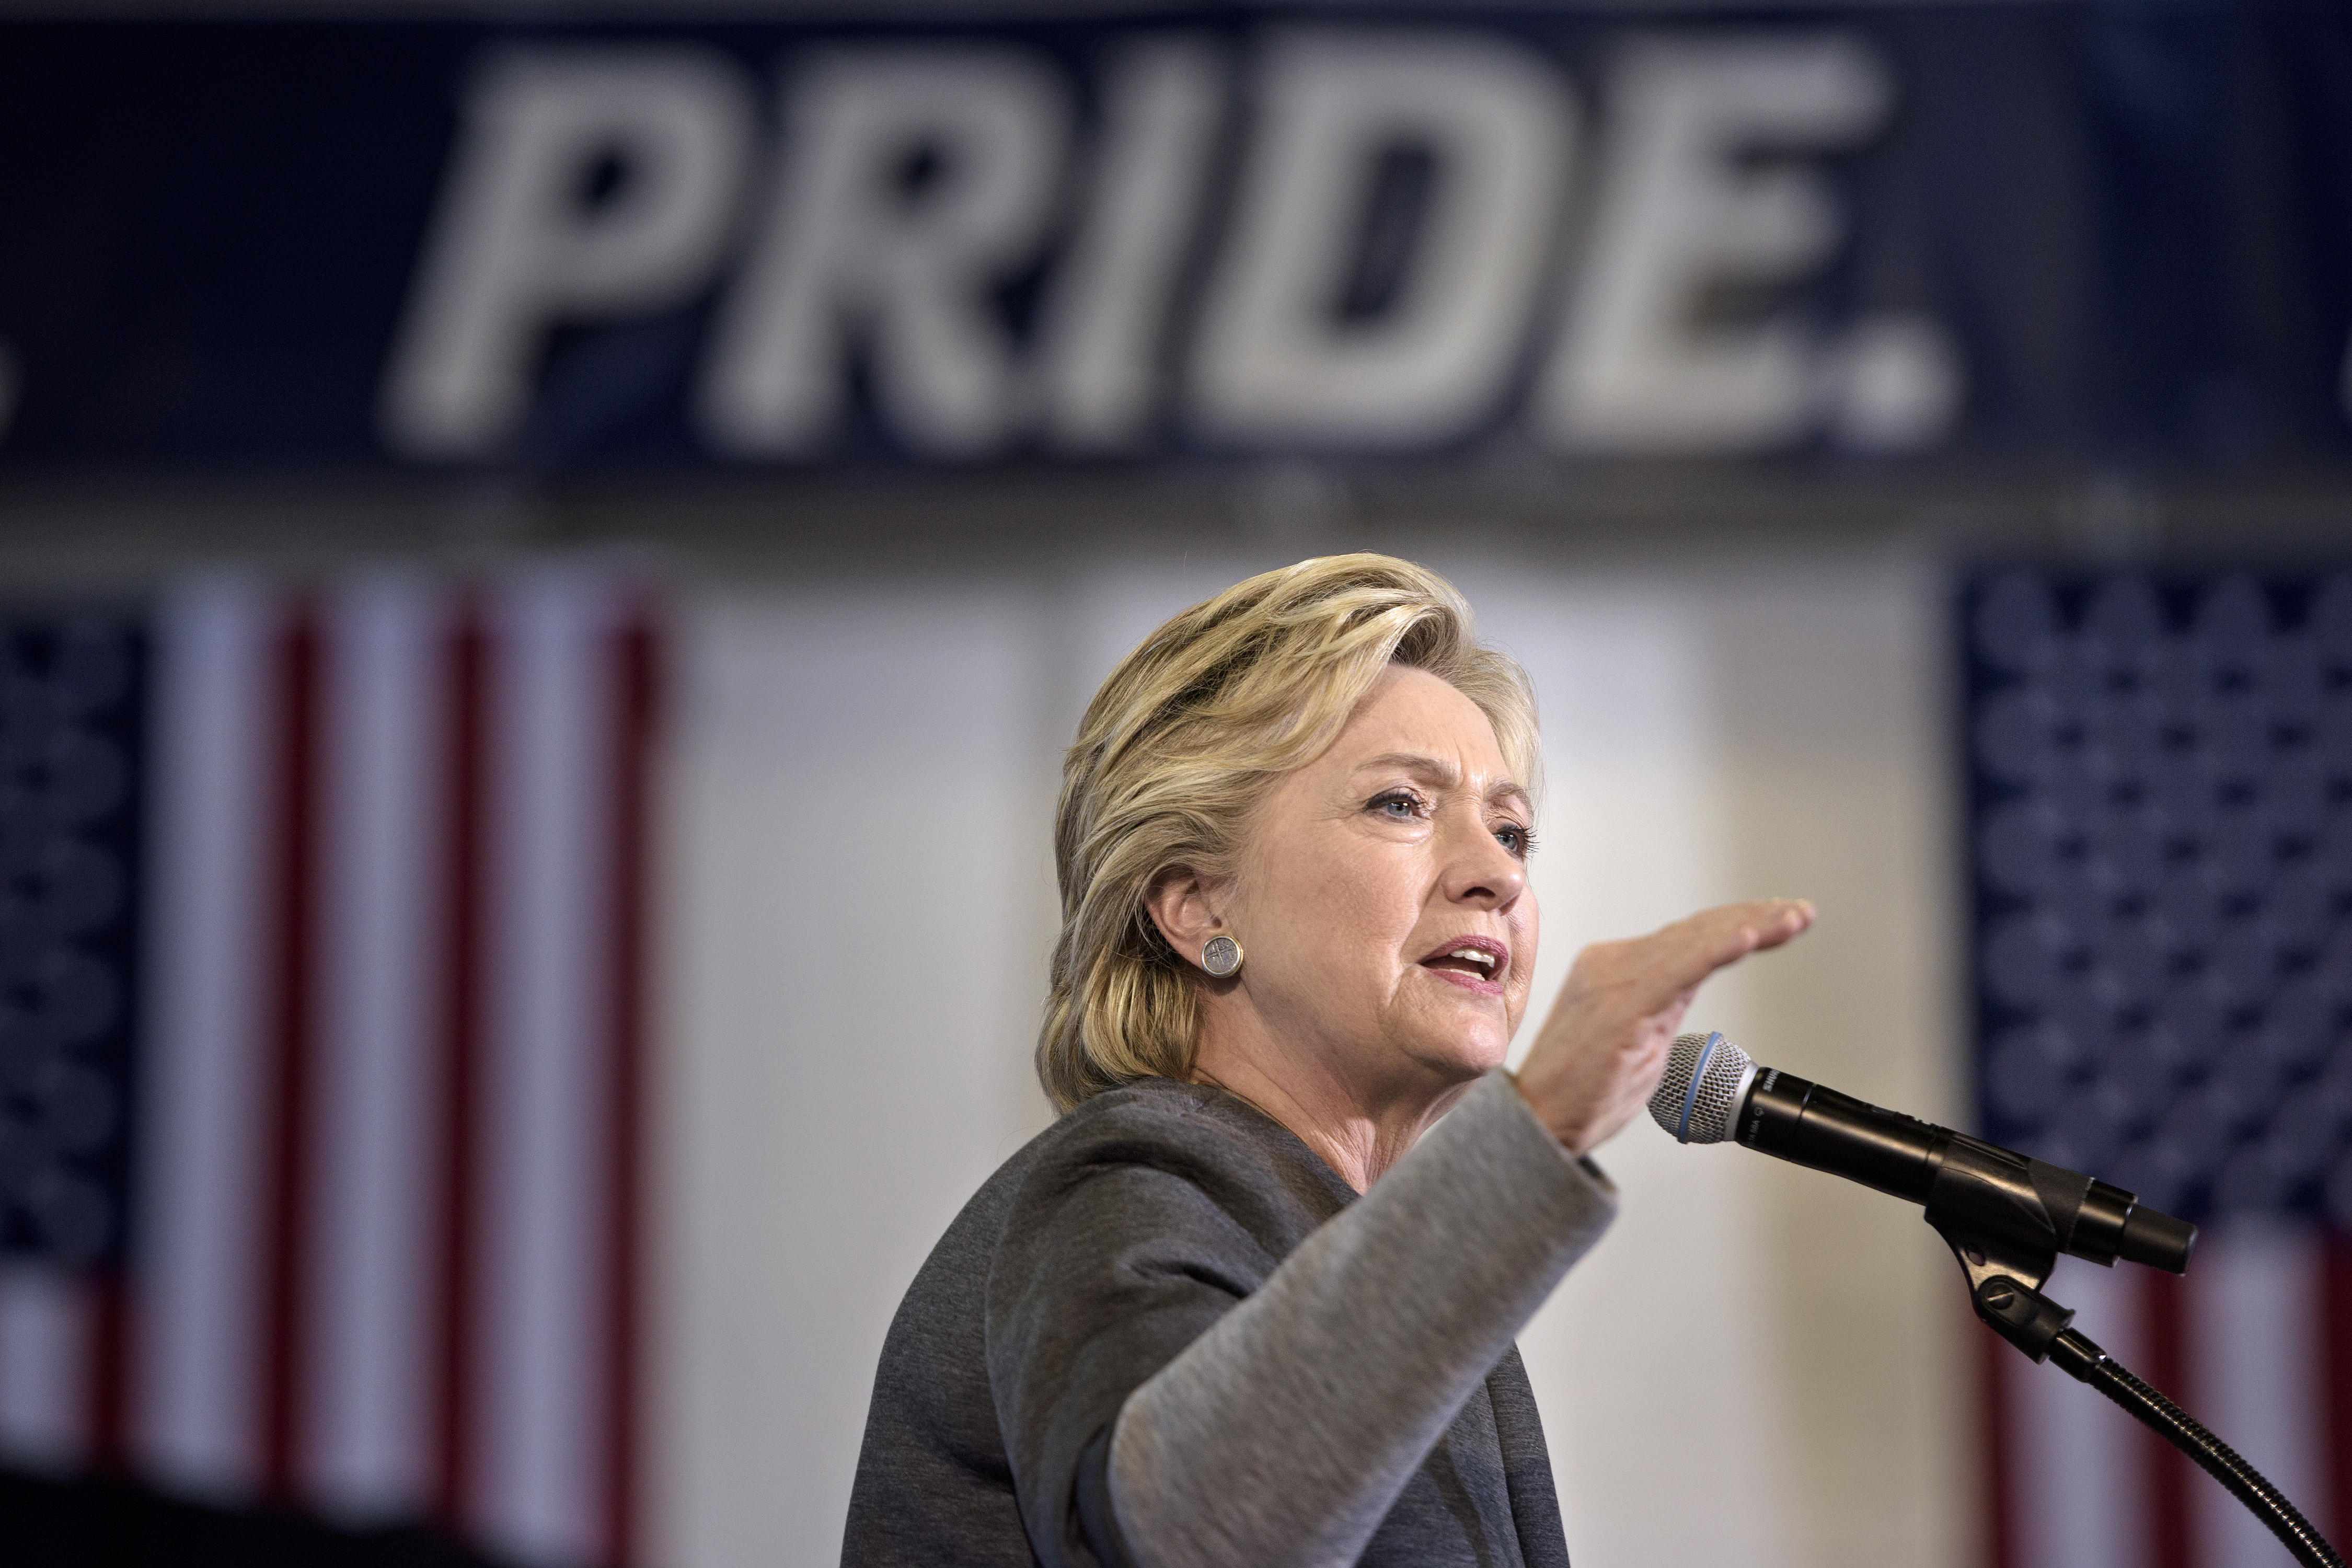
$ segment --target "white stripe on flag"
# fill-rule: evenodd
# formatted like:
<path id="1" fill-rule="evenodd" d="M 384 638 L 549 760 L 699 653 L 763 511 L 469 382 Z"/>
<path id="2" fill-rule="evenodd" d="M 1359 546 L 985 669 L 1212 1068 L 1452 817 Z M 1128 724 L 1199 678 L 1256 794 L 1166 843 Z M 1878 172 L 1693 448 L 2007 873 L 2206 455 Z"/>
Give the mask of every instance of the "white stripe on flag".
<path id="1" fill-rule="evenodd" d="M 2000 1362 L 2011 1390 L 2011 1429 L 2008 1435 L 2021 1568 L 2142 1568 L 2150 1559 L 2145 1544 L 2146 1488 L 2137 1424 L 2108 1400 L 2051 1365 L 2034 1365 L 2012 1352 Z M 2127 1367 L 2135 1364 L 2142 1340 L 2136 1281 L 2126 1274 L 2076 1261 L 2063 1261 L 2047 1291 L 2077 1312 L 2075 1326 Z"/>
<path id="2" fill-rule="evenodd" d="M 2323 1258 L 2315 1228 L 2242 1220 L 2213 1225 L 2200 1239 L 2188 1282 L 2187 1359 L 2191 1383 L 2179 1397 L 2186 1408 L 2309 1514 L 2325 1513 L 2324 1410 L 2318 1385 L 2326 1360 L 2321 1313 Z M 2200 1568 L 2284 1568 L 2293 1558 L 2262 1523 L 2227 1491 L 2200 1474 L 2191 1479 L 2189 1493 Z"/>
<path id="3" fill-rule="evenodd" d="M 270 858 L 265 825 L 271 821 L 274 670 L 267 644 L 277 622 L 250 589 L 215 581 L 169 599 L 158 617 L 152 712 L 154 741 L 150 977 L 143 1019 L 146 1065 L 139 1267 L 131 1428 L 133 1451 L 167 1485 L 217 1494 L 242 1494 L 258 1480 L 256 1333 L 260 1309 L 268 1088 L 261 1077 L 258 982 L 268 905 L 258 881 Z"/>
<path id="4" fill-rule="evenodd" d="M 324 617 L 322 770 L 327 811 L 321 897 L 322 1025 L 311 1258 L 316 1270 L 304 1474 L 324 1509 L 355 1521 L 413 1515 L 430 1502 L 434 1298 L 439 1058 L 434 1030 L 438 964 L 430 932 L 439 913 L 445 722 L 440 685 L 446 626 L 441 595 L 409 580 L 384 578 L 361 584 L 327 601 Z"/>
<path id="5" fill-rule="evenodd" d="M 38 1470 L 68 1471 L 84 1461 L 88 1438 L 88 1376 L 91 1320 L 88 1288 L 63 1271 L 27 1263 L 0 1268 L 0 1458 L 8 1464 Z"/>
<path id="6" fill-rule="evenodd" d="M 484 1139 L 484 1468 L 480 1528 L 495 1545 L 528 1562 L 586 1563 L 598 1550 L 602 1395 L 604 1113 L 600 935 L 607 832 L 605 595 L 557 578 L 525 584 L 498 604 L 493 712 L 492 1005 L 487 1105 L 494 1134 Z"/>

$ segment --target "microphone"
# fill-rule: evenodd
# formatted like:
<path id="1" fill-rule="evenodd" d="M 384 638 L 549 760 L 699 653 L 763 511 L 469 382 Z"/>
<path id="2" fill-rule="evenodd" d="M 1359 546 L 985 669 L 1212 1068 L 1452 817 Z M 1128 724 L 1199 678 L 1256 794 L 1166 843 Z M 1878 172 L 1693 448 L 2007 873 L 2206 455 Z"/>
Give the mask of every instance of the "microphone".
<path id="1" fill-rule="evenodd" d="M 1972 1137 L 1874 1106 L 1773 1068 L 1762 1068 L 1720 1033 L 1678 1037 L 1649 1110 L 1661 1127 L 1685 1144 L 1731 1142 L 1925 1205 L 1927 1218 L 1969 1265 L 1985 1266 L 1987 1252 L 2011 1257 L 2028 1268 L 2038 1254 L 2043 1278 L 2054 1251 L 2110 1267 L 2119 1258 L 2184 1274 L 2198 1231 L 2193 1225 L 2140 1205 L 2133 1193 Z"/>

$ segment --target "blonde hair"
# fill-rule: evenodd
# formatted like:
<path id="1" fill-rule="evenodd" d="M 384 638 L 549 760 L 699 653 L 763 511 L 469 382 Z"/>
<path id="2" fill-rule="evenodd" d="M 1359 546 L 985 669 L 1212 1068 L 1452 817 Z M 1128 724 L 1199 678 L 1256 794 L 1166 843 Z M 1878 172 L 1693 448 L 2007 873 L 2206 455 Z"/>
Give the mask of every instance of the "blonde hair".
<path id="1" fill-rule="evenodd" d="M 1312 761 L 1335 739 L 1355 706 L 1391 664 L 1423 669 L 1451 683 L 1486 714 L 1514 777 L 1533 795 L 1540 764 L 1534 697 L 1525 674 L 1510 658 L 1475 643 L 1468 603 L 1442 577 L 1401 559 L 1360 552 L 1311 560 L 1249 579 L 1168 621 L 1122 660 L 1094 696 L 1066 760 L 1056 820 L 1055 854 L 1063 917 L 1035 1060 L 1042 1084 L 1060 1111 L 1139 1077 L 1188 1078 L 1199 1018 L 1194 980 L 1150 919 L 1146 897 L 1162 874 L 1181 868 L 1213 878 L 1229 874 L 1253 810 L 1277 776 Z"/>

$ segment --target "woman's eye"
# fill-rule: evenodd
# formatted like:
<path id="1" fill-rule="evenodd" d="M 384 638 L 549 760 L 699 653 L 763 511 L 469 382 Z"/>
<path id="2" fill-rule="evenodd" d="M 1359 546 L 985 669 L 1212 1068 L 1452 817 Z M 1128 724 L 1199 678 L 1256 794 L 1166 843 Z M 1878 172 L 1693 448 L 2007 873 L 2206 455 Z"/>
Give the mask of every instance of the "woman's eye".
<path id="1" fill-rule="evenodd" d="M 1532 830 L 1517 825 L 1507 823 L 1495 829 L 1496 837 L 1510 854 L 1518 858 L 1525 859 L 1532 850 L 1534 841 Z"/>
<path id="2" fill-rule="evenodd" d="M 1373 809 L 1391 820 L 1402 822 L 1416 819 L 1419 810 L 1419 802 L 1412 796 L 1402 794 L 1379 796 L 1371 803 Z"/>

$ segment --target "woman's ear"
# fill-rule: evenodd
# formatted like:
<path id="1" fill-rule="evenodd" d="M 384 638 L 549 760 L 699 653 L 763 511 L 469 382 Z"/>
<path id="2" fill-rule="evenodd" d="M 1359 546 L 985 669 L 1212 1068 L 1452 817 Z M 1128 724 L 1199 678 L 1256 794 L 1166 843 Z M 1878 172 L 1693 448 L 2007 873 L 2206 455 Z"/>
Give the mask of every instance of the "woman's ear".
<path id="1" fill-rule="evenodd" d="M 1211 908 L 1212 889 L 1207 880 L 1187 868 L 1175 868 L 1163 872 L 1150 883 L 1146 894 L 1147 907 L 1157 928 L 1174 952 L 1189 961 L 1196 960 L 1202 945 L 1221 926 Z"/>

